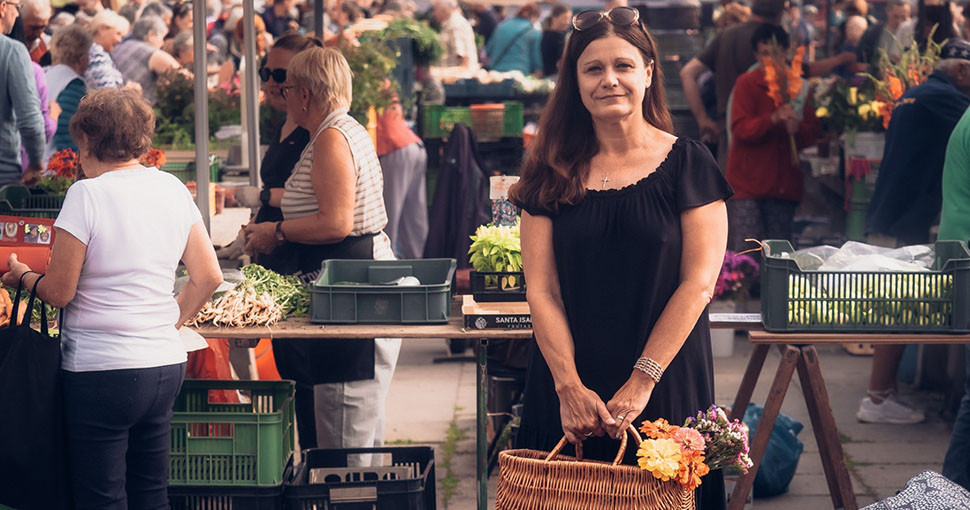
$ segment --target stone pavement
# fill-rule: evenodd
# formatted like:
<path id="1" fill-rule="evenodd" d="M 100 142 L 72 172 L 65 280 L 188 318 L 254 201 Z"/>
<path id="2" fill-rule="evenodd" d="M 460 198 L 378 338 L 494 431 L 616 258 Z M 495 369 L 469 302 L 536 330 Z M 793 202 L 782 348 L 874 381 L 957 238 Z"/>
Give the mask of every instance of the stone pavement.
<path id="1" fill-rule="evenodd" d="M 429 444 L 436 447 L 438 508 L 444 510 L 471 510 L 475 508 L 475 365 L 471 362 L 434 363 L 434 359 L 448 356 L 444 340 L 406 340 L 392 384 L 387 405 L 387 438 L 389 442 Z M 939 395 L 924 392 L 903 394 L 903 398 L 918 402 L 927 409 L 928 421 L 920 425 L 904 426 L 860 424 L 854 419 L 858 404 L 866 388 L 872 358 L 851 356 L 837 346 L 819 347 L 820 362 L 852 476 L 853 486 L 860 507 L 892 495 L 911 477 L 925 470 L 939 471 L 948 442 L 951 425 L 937 417 L 943 401 Z M 806 446 L 788 493 L 774 498 L 756 499 L 753 506 L 760 509 L 811 510 L 832 507 L 807 411 L 797 376 L 789 389 L 782 411 L 806 425 L 799 437 Z M 750 344 L 740 335 L 735 340 L 735 352 L 731 358 L 715 358 L 716 394 L 719 403 L 732 403 L 751 350 Z M 763 403 L 779 358 L 777 351 L 771 351 L 752 401 Z M 456 446 L 450 456 L 450 476 L 443 447 L 448 444 L 449 428 L 454 436 L 463 438 L 450 442 Z M 495 479 L 490 479 L 490 495 L 494 497 Z M 446 488 L 452 493 L 446 502 L 443 496 Z"/>

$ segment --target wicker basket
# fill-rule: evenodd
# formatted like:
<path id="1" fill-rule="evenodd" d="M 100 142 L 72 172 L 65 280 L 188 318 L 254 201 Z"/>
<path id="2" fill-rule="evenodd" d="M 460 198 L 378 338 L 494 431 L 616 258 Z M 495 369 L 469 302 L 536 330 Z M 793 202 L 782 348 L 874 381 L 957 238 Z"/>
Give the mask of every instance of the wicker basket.
<path id="1" fill-rule="evenodd" d="M 577 447 L 577 458 L 558 455 L 567 442 L 564 437 L 551 452 L 528 450 L 510 450 L 499 453 L 500 472 L 495 510 L 691 510 L 695 508 L 694 493 L 673 481 L 664 482 L 657 479 L 649 472 L 638 467 L 619 464 L 628 444 L 628 435 L 634 437 L 637 446 L 642 439 L 632 425 L 622 439 L 618 454 L 612 463 L 596 461 L 582 461 L 582 446 Z"/>

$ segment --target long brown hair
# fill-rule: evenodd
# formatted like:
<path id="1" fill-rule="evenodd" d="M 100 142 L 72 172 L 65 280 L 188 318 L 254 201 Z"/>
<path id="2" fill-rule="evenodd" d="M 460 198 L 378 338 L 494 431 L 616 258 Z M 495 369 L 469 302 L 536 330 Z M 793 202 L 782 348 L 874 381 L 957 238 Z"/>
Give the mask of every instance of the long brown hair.
<path id="1" fill-rule="evenodd" d="M 521 178 L 510 190 L 510 197 L 516 202 L 535 209 L 557 212 L 560 204 L 577 205 L 586 195 L 585 183 L 589 173 L 589 161 L 600 151 L 590 113 L 583 104 L 578 85 L 577 64 L 579 58 L 589 44 L 598 39 L 612 35 L 619 36 L 640 50 L 645 63 L 653 65 L 652 85 L 646 90 L 642 105 L 643 118 L 652 126 L 673 133 L 673 125 L 666 101 L 661 68 L 658 64 L 660 57 L 654 40 L 640 22 L 626 27 L 615 26 L 607 19 L 587 29 L 572 32 L 559 65 L 559 71 L 555 89 L 541 116 L 538 132 L 521 171 Z"/>

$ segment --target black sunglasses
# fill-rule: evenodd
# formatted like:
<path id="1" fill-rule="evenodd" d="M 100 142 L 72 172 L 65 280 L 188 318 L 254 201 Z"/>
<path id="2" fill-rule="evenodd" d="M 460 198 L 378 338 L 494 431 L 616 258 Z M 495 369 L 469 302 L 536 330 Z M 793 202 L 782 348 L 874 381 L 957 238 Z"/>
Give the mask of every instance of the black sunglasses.
<path id="1" fill-rule="evenodd" d="M 632 25 L 639 21 L 639 12 L 636 8 L 624 6 L 614 8 L 609 11 L 589 10 L 584 11 L 577 14 L 573 17 L 572 24 L 573 28 L 578 31 L 582 31 L 590 28 L 605 20 L 610 21 L 613 25 L 624 27 Z"/>
<path id="2" fill-rule="evenodd" d="M 264 67 L 259 70 L 259 76 L 263 82 L 268 82 L 271 76 L 274 81 L 281 84 L 286 81 L 286 68 L 271 69 L 266 67 Z"/>

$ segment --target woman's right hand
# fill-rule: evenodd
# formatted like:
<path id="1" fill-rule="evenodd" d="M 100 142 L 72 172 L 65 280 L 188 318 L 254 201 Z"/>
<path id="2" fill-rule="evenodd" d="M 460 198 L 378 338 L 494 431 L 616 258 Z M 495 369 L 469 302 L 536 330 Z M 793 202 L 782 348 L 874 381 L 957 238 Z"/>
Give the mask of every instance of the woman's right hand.
<path id="1" fill-rule="evenodd" d="M 616 422 L 607 409 L 605 404 L 596 393 L 581 384 L 568 386 L 558 390 L 562 428 L 565 436 L 570 443 L 579 444 L 588 437 L 592 435 L 600 436 L 604 434 L 603 423 L 612 425 Z"/>

